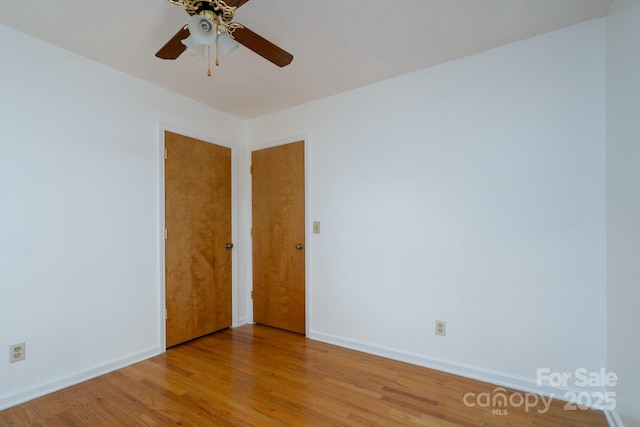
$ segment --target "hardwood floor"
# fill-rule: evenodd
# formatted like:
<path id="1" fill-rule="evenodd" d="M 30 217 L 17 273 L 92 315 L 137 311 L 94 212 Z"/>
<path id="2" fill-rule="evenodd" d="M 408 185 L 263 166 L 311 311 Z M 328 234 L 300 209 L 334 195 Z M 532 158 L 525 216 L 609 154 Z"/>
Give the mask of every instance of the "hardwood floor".
<path id="1" fill-rule="evenodd" d="M 518 398 L 523 393 L 506 391 L 518 407 L 499 407 L 506 415 L 491 414 L 497 408 L 465 405 L 465 394 L 467 403 L 475 403 L 480 392 L 495 394 L 495 386 L 306 339 L 300 335 L 260 326 L 249 325 L 223 331 L 170 349 L 164 354 L 86 382 L 0 412 L 0 426 L 220 426 L 395 426 L 410 425 L 450 427 L 457 426 L 525 426 L 574 427 L 607 426 L 603 412 L 589 410 L 564 411 L 564 402 L 554 401 L 546 412 L 542 403 L 527 412 Z"/>

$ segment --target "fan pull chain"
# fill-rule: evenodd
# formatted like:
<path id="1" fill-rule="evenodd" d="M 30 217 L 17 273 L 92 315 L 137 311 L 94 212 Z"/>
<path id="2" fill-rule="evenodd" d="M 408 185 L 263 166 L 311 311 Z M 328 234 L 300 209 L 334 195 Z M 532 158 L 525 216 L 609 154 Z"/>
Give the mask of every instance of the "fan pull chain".
<path id="1" fill-rule="evenodd" d="M 216 67 L 219 67 L 220 65 L 220 61 L 218 58 L 218 53 L 220 50 L 218 47 L 218 37 L 220 37 L 220 34 L 218 34 L 218 27 L 216 27 Z"/>
<path id="2" fill-rule="evenodd" d="M 217 34 L 215 41 L 216 49 L 216 66 L 219 66 L 220 62 L 219 61 L 218 54 L 219 54 L 218 37 L 219 37 Z"/>
<path id="3" fill-rule="evenodd" d="M 211 45 L 208 45 L 208 75 L 210 78 L 211 74 L 211 54 L 210 49 L 211 51 Z"/>

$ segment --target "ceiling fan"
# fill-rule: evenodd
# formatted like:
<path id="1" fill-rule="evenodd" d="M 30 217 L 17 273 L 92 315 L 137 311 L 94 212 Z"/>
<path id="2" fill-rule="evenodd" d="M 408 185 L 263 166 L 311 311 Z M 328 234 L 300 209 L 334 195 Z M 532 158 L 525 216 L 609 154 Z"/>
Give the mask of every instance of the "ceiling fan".
<path id="1" fill-rule="evenodd" d="M 239 23 L 232 22 L 237 8 L 245 4 L 248 0 L 168 0 L 173 4 L 183 7 L 191 17 L 189 23 L 182 28 L 156 53 L 157 58 L 172 60 L 176 59 L 187 49 L 202 55 L 205 47 L 215 44 L 216 48 L 216 64 L 219 64 L 217 55 L 231 49 L 231 43 L 239 43 L 281 68 L 287 65 L 294 59 L 292 55 Z M 221 48 L 224 42 L 225 48 Z"/>

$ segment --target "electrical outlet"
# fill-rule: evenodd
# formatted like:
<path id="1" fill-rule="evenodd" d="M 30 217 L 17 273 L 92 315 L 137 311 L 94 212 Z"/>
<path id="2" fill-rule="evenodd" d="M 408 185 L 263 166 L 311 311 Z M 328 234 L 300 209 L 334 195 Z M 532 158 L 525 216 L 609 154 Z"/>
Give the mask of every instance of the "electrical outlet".
<path id="1" fill-rule="evenodd" d="M 436 335 L 445 336 L 446 334 L 446 322 L 444 321 L 436 320 L 435 333 Z"/>
<path id="2" fill-rule="evenodd" d="M 16 362 L 19 361 L 24 360 L 26 356 L 25 349 L 25 343 L 20 343 L 18 344 L 10 345 L 9 355 L 10 363 Z"/>

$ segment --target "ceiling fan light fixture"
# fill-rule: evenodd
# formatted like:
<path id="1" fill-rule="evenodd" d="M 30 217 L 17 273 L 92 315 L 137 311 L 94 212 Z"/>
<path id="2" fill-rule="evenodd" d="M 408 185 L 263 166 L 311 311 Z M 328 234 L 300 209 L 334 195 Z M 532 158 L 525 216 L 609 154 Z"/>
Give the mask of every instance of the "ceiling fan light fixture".
<path id="1" fill-rule="evenodd" d="M 189 37 L 181 41 L 188 49 L 189 53 L 193 56 L 200 56 L 204 57 L 205 51 L 205 45 L 200 44 L 194 40 L 193 34 L 189 36 Z"/>
<path id="2" fill-rule="evenodd" d="M 225 32 L 221 32 L 217 38 L 217 44 L 218 54 L 221 59 L 232 53 L 234 51 L 239 47 L 239 43 L 234 40 Z"/>
<path id="3" fill-rule="evenodd" d="M 213 44 L 217 36 L 215 24 L 208 18 L 200 15 L 195 15 L 189 20 L 188 28 L 191 35 L 189 38 L 193 37 L 193 40 L 200 45 L 209 45 Z"/>

